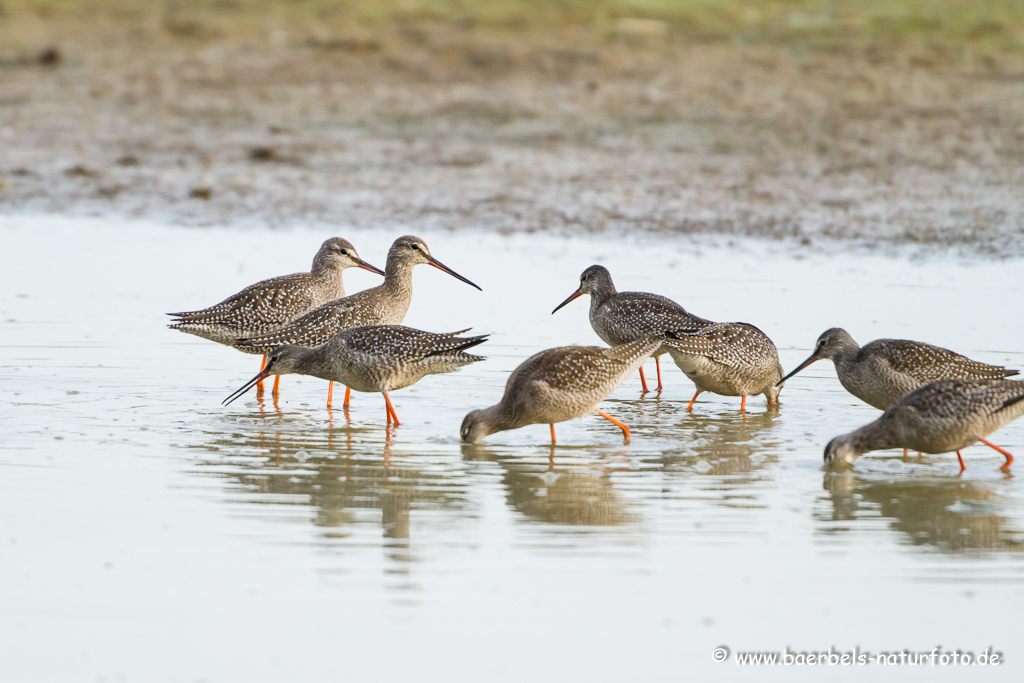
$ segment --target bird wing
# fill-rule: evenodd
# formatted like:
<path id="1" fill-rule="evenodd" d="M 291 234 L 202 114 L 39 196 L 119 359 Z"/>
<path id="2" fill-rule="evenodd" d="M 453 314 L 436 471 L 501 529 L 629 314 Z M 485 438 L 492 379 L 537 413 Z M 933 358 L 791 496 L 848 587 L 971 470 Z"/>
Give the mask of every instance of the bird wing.
<path id="1" fill-rule="evenodd" d="M 602 306 L 598 314 L 606 318 L 604 325 L 611 334 L 613 343 L 619 344 L 635 340 L 639 336 L 664 335 L 667 330 L 696 331 L 713 323 L 710 321 L 688 313 L 682 306 L 663 296 L 645 293 L 624 292 L 616 295 Z"/>
<path id="2" fill-rule="evenodd" d="M 305 272 L 263 280 L 246 288 L 215 305 L 201 310 L 169 314 L 181 322 L 205 324 L 218 324 L 245 327 L 257 321 L 267 328 L 285 324 L 294 318 L 296 311 L 305 312 L 314 302 L 306 287 L 309 275 Z"/>
<path id="3" fill-rule="evenodd" d="M 890 339 L 882 339 L 869 343 L 858 352 L 857 361 L 884 361 L 894 371 L 904 374 L 922 384 L 930 383 L 941 379 L 968 378 L 1003 378 L 1017 373 L 1016 371 L 975 361 L 946 349 L 917 341 Z"/>
<path id="4" fill-rule="evenodd" d="M 588 347 L 570 346 L 550 349 L 536 354 L 525 361 L 511 374 L 506 385 L 506 393 L 521 384 L 527 383 L 544 382 L 551 386 L 557 386 L 559 390 L 569 392 L 590 387 L 594 383 L 594 378 L 621 371 L 628 365 L 628 361 L 608 354 L 611 349 L 600 347 Z"/>
<path id="5" fill-rule="evenodd" d="M 276 330 L 265 334 L 238 340 L 234 346 L 245 349 L 271 348 L 284 344 L 292 344 L 312 347 L 325 343 L 345 329 L 375 324 L 378 318 L 371 300 L 363 296 L 369 289 L 353 295 L 324 304 Z"/>
<path id="6" fill-rule="evenodd" d="M 757 328 L 745 323 L 716 323 L 696 332 L 688 333 L 676 333 L 665 341 L 665 345 L 687 354 L 702 356 L 727 367 L 738 369 L 750 369 L 760 367 L 767 361 L 777 362 L 777 350 L 769 338 Z"/>
<path id="7" fill-rule="evenodd" d="M 980 379 L 944 379 L 929 383 L 901 397 L 894 405 L 913 409 L 922 415 L 926 415 L 930 418 L 961 418 L 970 412 L 993 413 L 1008 408 L 1024 399 L 1024 382 L 1003 379 L 984 378 Z"/>
<path id="8" fill-rule="evenodd" d="M 404 362 L 456 353 L 482 343 L 487 340 L 487 334 L 471 337 L 458 337 L 459 332 L 438 334 L 398 325 L 371 325 L 344 330 L 337 338 L 349 351 L 374 356 L 386 356 Z"/>

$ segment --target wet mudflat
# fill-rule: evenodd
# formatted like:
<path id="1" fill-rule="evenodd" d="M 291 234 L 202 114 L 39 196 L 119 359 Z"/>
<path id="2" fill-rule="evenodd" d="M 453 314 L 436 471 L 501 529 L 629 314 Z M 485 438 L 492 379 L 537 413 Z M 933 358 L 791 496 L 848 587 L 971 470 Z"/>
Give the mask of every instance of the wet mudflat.
<path id="1" fill-rule="evenodd" d="M 826 440 L 878 416 L 842 389 L 830 365 L 820 362 L 789 382 L 774 413 L 757 396 L 740 415 L 737 400 L 703 394 L 691 416 L 684 411 L 693 386 L 665 357 L 665 393 L 640 398 L 638 377 L 623 385 L 602 408 L 633 426 L 632 445 L 599 416 L 558 425 L 559 446 L 551 450 L 546 425 L 493 435 L 480 447 L 461 447 L 457 430 L 466 411 L 498 401 L 509 370 L 538 349 L 569 343 L 597 343 L 582 300 L 550 316 L 591 262 L 609 266 L 619 288 L 663 292 L 705 318 L 754 322 L 777 343 L 786 370 L 802 360 L 824 328 L 843 325 L 861 344 L 882 336 L 933 342 L 985 361 L 1024 369 L 1024 324 L 1013 310 L 1024 293 L 1019 262 L 849 254 L 803 256 L 798 247 L 751 242 L 556 237 L 327 227 L 273 231 L 171 228 L 139 223 L 17 215 L 4 220 L 0 258 L 0 381 L 6 405 L 0 416 L 0 587 L 3 680 L 618 680 L 849 679 L 857 667 L 737 669 L 734 659 L 713 663 L 712 650 L 930 650 L 1000 650 L 1008 663 L 996 668 L 872 667 L 870 674 L 888 680 L 1019 680 L 1022 660 L 1016 643 L 1024 597 L 1024 496 L 1019 479 L 1000 474 L 1001 455 L 984 447 L 969 448 L 963 477 L 953 455 L 903 459 L 895 452 L 869 454 L 849 473 L 825 474 L 820 459 Z M 392 394 L 402 427 L 388 431 L 381 397 L 355 393 L 350 412 L 325 409 L 326 382 L 287 375 L 279 402 L 250 394 L 226 409 L 219 402 L 256 372 L 260 359 L 166 329 L 164 312 L 206 306 L 260 278 L 306 268 L 321 240 L 333 233 L 351 240 L 367 260 L 382 267 L 389 242 L 404 231 L 422 234 L 437 257 L 483 287 L 483 294 L 433 269 L 418 267 L 408 325 L 439 332 L 468 328 L 494 336 L 478 350 L 489 360 Z M 993 441 L 1024 457 L 1024 422 L 997 432 Z M 352 292 L 378 283 L 376 275 L 349 269 L 345 285 Z"/>

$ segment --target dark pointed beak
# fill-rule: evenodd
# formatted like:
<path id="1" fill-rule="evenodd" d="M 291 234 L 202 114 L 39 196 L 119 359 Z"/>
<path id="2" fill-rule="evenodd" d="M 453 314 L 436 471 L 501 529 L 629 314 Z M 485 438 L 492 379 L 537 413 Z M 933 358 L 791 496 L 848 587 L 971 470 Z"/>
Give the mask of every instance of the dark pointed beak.
<path id="1" fill-rule="evenodd" d="M 477 285 L 449 268 L 442 263 L 431 256 L 427 256 L 429 264 L 437 268 L 463 282 L 472 286 L 481 291 L 483 290 Z"/>
<path id="2" fill-rule="evenodd" d="M 360 259 L 360 260 L 357 264 L 358 267 L 369 271 L 377 274 L 383 276 L 385 275 L 384 271 Z"/>
<path id="3" fill-rule="evenodd" d="M 812 355 L 787 375 L 780 380 L 775 386 L 777 387 L 806 367 L 821 359 L 816 353 L 812 353 Z"/>
<path id="4" fill-rule="evenodd" d="M 224 406 L 228 405 L 238 398 L 245 394 L 245 393 L 259 382 L 267 378 L 271 375 L 268 363 L 268 366 L 242 387 L 233 393 L 222 402 Z"/>
<path id="5" fill-rule="evenodd" d="M 564 301 L 555 308 L 552 312 L 553 314 L 563 307 L 583 294 L 582 289 L 583 288 L 579 288 Z"/>

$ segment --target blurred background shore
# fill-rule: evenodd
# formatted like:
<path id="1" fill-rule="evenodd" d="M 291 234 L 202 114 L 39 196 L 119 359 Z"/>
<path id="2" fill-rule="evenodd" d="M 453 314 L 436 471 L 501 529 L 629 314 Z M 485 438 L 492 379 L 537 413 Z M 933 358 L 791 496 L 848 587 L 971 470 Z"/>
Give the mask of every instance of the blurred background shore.
<path id="1" fill-rule="evenodd" d="M 751 235 L 787 240 L 806 246 L 918 244 L 1002 256 L 1024 255 L 1024 3 L 1013 0 L 775 0 L 482 0 L 474 3 L 437 0 L 0 0 L 0 213 L 37 212 L 139 217 L 181 224 L 309 223 L 528 231 Z"/>

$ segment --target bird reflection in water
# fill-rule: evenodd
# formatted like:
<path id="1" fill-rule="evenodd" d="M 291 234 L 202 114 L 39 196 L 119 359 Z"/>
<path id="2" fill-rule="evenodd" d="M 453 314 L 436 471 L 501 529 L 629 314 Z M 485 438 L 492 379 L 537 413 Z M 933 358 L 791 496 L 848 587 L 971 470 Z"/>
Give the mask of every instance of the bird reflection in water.
<path id="1" fill-rule="evenodd" d="M 778 416 L 778 410 L 738 415 L 734 413 L 700 414 L 686 415 L 672 425 L 661 429 L 659 435 L 671 438 L 684 445 L 681 449 L 664 451 L 661 460 L 665 470 L 708 475 L 737 475 L 762 471 L 770 464 L 777 462 L 782 442 L 772 436 L 772 428 Z M 733 483 L 741 485 L 750 479 L 742 479 Z"/>
<path id="2" fill-rule="evenodd" d="M 905 535 L 905 543 L 917 546 L 927 546 L 949 553 L 971 553 L 981 551 L 1024 551 L 1024 533 L 1013 527 L 1009 519 L 1001 513 L 1004 508 L 998 494 L 981 482 L 954 480 L 889 479 L 865 478 L 851 472 L 825 473 L 823 486 L 832 505 L 831 514 L 819 513 L 816 520 L 826 523 L 821 532 L 830 536 L 850 531 L 850 526 L 830 523 L 881 517 L 889 522 L 891 528 Z"/>
<path id="3" fill-rule="evenodd" d="M 463 455 L 466 460 L 495 462 L 502 470 L 507 502 L 511 508 L 535 521 L 564 525 L 619 526 L 635 524 L 640 516 L 630 509 L 630 504 L 615 488 L 610 476 L 612 469 L 628 469 L 628 454 L 617 454 L 621 457 L 606 458 L 601 464 L 563 455 L 555 457 L 556 448 L 551 447 L 545 462 L 504 455 L 499 451 L 479 445 L 463 444 Z"/>
<path id="4" fill-rule="evenodd" d="M 467 504 L 468 488 L 461 477 L 453 477 L 447 468 L 416 463 L 416 457 L 394 457 L 391 453 L 391 433 L 382 445 L 376 429 L 329 426 L 325 431 L 322 423 L 301 424 L 291 419 L 287 425 L 271 430 L 258 424 L 260 431 L 211 435 L 204 447 L 218 456 L 197 463 L 198 473 L 223 479 L 230 498 L 256 506 L 285 505 L 313 508 L 312 523 L 323 530 L 319 538 L 335 552 L 345 547 L 343 540 L 355 537 L 359 525 L 380 524 L 386 557 L 397 562 L 413 561 L 409 540 L 413 534 L 412 513 L 448 511 L 461 515 Z M 426 513 L 420 524 L 427 524 L 438 517 Z M 377 509 L 379 516 L 365 513 Z"/>

